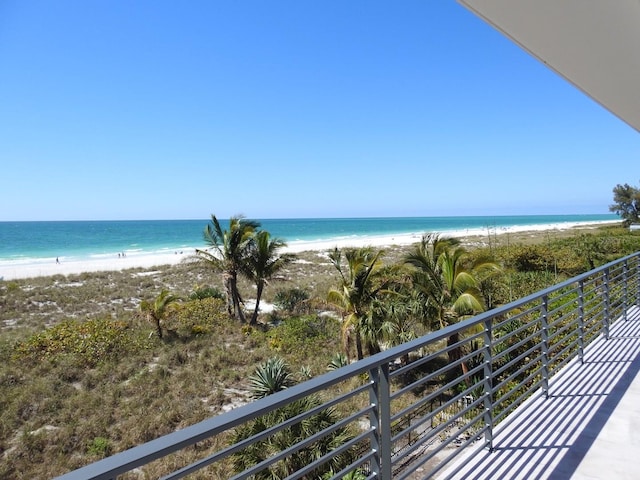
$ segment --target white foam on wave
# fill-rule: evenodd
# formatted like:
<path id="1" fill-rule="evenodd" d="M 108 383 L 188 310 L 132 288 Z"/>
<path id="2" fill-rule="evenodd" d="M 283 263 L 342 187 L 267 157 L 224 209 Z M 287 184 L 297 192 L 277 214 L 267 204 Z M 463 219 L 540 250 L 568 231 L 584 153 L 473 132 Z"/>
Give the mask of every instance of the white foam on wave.
<path id="1" fill-rule="evenodd" d="M 66 275 L 87 272 L 120 270 L 130 268 L 150 268 L 161 265 L 174 265 L 194 256 L 196 247 L 191 247 L 169 248 L 146 252 L 141 249 L 125 250 L 126 255 L 118 257 L 118 253 L 92 255 L 86 258 L 58 257 L 60 263 L 56 263 L 55 257 L 43 259 L 25 258 L 17 260 L 0 260 L 0 277 L 5 280 L 62 274 Z M 334 248 L 359 247 L 367 246 L 378 247 L 397 245 L 409 245 L 419 241 L 423 232 L 391 234 L 368 236 L 343 236 L 330 239 L 313 241 L 291 241 L 283 251 L 290 253 L 309 251 L 325 252 Z M 492 235 L 530 231 L 535 232 L 547 230 L 564 230 L 580 226 L 619 223 L 615 221 L 591 221 L 589 222 L 568 222 L 539 225 L 527 225 L 504 227 L 492 227 L 461 229 L 441 232 L 443 236 L 452 236 L 456 237 Z"/>

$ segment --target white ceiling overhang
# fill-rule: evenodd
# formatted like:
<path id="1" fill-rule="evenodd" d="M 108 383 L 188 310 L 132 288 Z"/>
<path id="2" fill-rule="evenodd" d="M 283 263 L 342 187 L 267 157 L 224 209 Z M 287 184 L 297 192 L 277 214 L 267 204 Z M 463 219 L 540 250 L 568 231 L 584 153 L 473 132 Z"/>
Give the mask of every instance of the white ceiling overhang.
<path id="1" fill-rule="evenodd" d="M 638 131 L 640 131 L 640 0 L 457 0 L 462 4 L 599 103 Z"/>

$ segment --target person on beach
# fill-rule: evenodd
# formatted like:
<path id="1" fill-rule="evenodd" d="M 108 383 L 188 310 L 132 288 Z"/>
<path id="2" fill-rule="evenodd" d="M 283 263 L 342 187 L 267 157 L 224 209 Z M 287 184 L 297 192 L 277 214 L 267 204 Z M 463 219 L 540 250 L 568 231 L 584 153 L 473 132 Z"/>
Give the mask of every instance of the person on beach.
<path id="1" fill-rule="evenodd" d="M 59 261 L 59 259 L 60 258 L 56 257 L 56 264 L 57 264 L 61 263 Z"/>

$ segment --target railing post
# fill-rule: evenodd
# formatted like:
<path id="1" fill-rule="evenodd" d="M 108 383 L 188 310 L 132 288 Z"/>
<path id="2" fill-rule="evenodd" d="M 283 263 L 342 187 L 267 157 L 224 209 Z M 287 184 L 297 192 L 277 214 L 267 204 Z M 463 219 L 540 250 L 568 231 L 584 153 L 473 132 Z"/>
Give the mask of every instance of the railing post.
<path id="1" fill-rule="evenodd" d="M 549 361 L 548 354 L 549 350 L 548 339 L 548 295 L 544 295 L 542 298 L 541 317 L 541 340 L 542 356 L 541 354 L 542 362 L 542 381 L 543 379 L 542 387 L 545 397 L 549 398 Z"/>
<path id="2" fill-rule="evenodd" d="M 626 259 L 623 264 L 623 320 L 626 321 L 628 320 L 627 312 L 628 306 L 628 283 L 629 279 L 628 270 L 628 262 Z"/>
<path id="3" fill-rule="evenodd" d="M 580 280 L 578 286 L 578 336 L 578 353 L 581 364 L 584 364 L 584 332 L 585 328 L 584 323 L 584 280 Z"/>
<path id="4" fill-rule="evenodd" d="M 484 404 L 484 419 L 486 428 L 485 435 L 485 446 L 491 451 L 493 451 L 493 386 L 492 363 L 492 319 L 486 319 L 484 322 Z"/>
<path id="5" fill-rule="evenodd" d="M 605 339 L 609 341 L 610 335 L 610 301 L 609 268 L 607 268 L 603 271 L 604 283 L 604 310 L 603 327 Z"/>
<path id="6" fill-rule="evenodd" d="M 635 281 L 637 286 L 636 299 L 636 306 L 640 308 L 640 254 L 636 255 L 635 259 L 636 263 L 636 277 Z"/>
<path id="7" fill-rule="evenodd" d="M 370 420 L 371 427 L 374 429 L 374 439 L 372 442 L 372 448 L 375 452 L 374 457 L 374 463 L 372 466 L 372 471 L 379 479 L 391 479 L 391 430 L 390 397 L 389 368 L 388 363 L 384 363 L 377 368 L 371 369 L 369 373 L 372 380 L 372 385 L 370 389 L 370 401 L 375 407 L 373 411 L 373 416 Z"/>

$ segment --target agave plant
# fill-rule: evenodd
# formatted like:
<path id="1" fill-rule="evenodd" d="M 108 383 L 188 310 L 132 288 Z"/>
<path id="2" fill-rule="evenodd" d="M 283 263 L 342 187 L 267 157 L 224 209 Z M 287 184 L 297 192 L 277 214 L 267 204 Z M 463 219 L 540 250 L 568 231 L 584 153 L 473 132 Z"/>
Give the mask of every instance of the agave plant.
<path id="1" fill-rule="evenodd" d="M 255 372 L 249 378 L 251 389 L 250 396 L 254 399 L 262 398 L 287 388 L 291 386 L 295 383 L 290 371 L 288 365 L 282 358 L 276 357 L 272 357 L 257 367 Z"/>

